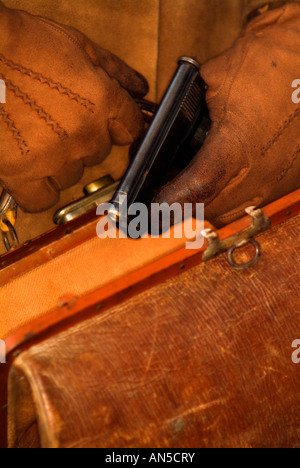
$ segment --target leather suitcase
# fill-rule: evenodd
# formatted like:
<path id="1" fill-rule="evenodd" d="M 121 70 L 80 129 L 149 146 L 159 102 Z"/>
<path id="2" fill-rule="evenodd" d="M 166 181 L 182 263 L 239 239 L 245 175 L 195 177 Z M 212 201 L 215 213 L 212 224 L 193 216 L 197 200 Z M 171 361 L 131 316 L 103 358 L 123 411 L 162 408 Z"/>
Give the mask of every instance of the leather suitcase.
<path id="1" fill-rule="evenodd" d="M 244 270 L 232 269 L 224 254 L 205 262 L 214 253 L 207 240 L 201 250 L 187 251 L 181 240 L 159 239 L 119 239 L 104 243 L 95 237 L 95 219 L 58 240 L 39 239 L 37 251 L 15 252 L 6 257 L 6 266 L 1 272 L 0 303 L 7 298 L 8 315 L 17 309 L 11 293 L 16 287 L 22 294 L 20 319 L 23 326 L 9 332 L 6 341 L 8 356 L 6 365 L 1 365 L 1 417 L 2 445 L 6 445 L 6 425 L 8 421 L 9 446 L 14 447 L 224 447 L 293 447 L 299 444 L 298 390 L 300 374 L 297 365 L 292 360 L 293 342 L 299 338 L 299 314 L 298 269 L 300 190 L 262 209 L 262 215 L 270 228 L 255 237 L 261 248 L 261 259 L 256 265 Z M 226 248 L 237 243 L 254 226 L 251 216 L 246 217 L 218 231 L 219 240 Z M 80 259 L 86 263 L 85 292 L 74 291 L 70 282 L 69 295 L 59 296 L 66 286 L 59 281 Z M 235 251 L 235 263 L 245 263 L 254 255 L 247 246 Z M 109 252 L 109 248 L 119 253 L 106 262 L 100 252 Z M 91 254 L 97 261 L 91 264 Z"/>

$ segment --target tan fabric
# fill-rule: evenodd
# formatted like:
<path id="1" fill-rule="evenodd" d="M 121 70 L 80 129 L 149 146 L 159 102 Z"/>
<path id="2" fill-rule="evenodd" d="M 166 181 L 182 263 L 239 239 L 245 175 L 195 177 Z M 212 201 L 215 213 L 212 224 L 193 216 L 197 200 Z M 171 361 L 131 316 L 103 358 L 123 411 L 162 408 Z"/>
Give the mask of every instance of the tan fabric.
<path id="1" fill-rule="evenodd" d="M 99 239 L 95 234 L 95 238 L 35 269 L 8 283 L 0 288 L 0 337 L 5 337 L 14 330 L 58 308 L 60 303 L 64 302 L 64 297 L 78 298 L 136 270 L 177 249 L 184 246 L 185 239 L 143 239 L 139 240 L 123 239 Z"/>
<path id="2" fill-rule="evenodd" d="M 204 63 L 209 59 L 219 54 L 232 45 L 233 42 L 239 34 L 241 30 L 244 7 L 244 2 L 240 0 L 229 0 L 225 1 L 211 0 L 161 0 L 159 54 L 157 84 L 158 82 L 158 97 L 161 97 L 169 82 L 176 67 L 177 60 L 180 56 L 187 55 L 195 57 L 200 63 Z"/>

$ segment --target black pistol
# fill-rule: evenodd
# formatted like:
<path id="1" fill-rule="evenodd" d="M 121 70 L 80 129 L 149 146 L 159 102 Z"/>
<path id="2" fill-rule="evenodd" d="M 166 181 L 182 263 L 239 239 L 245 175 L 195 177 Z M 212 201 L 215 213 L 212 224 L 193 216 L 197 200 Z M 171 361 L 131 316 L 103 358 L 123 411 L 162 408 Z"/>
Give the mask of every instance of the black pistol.
<path id="1" fill-rule="evenodd" d="M 110 217 L 121 228 L 126 228 L 129 221 L 127 217 L 127 208 L 134 203 L 143 203 L 149 206 L 159 188 L 185 167 L 186 167 L 203 143 L 210 126 L 210 120 L 205 98 L 206 86 L 199 73 L 200 65 L 193 58 L 183 57 L 178 60 L 178 68 L 170 84 L 139 148 L 124 176 L 111 202 L 112 208 L 108 213 Z"/>

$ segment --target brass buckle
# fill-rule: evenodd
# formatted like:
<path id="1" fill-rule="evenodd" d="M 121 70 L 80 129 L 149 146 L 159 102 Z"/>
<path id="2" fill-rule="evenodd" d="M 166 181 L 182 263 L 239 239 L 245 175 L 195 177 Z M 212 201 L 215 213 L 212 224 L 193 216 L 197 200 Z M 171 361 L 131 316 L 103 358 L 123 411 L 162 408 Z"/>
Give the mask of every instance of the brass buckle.
<path id="1" fill-rule="evenodd" d="M 5 247 L 8 253 L 9 252 L 15 249 L 19 246 L 19 242 L 17 234 L 12 222 L 9 218 L 8 213 L 10 212 L 14 221 L 17 217 L 17 205 L 12 196 L 11 196 L 3 189 L 0 199 L 0 220 L 7 229 L 1 228 L 2 236 Z"/>
<path id="2" fill-rule="evenodd" d="M 11 204 L 13 200 L 12 196 L 11 196 L 4 190 L 3 189 L 0 199 L 0 220 L 4 214 L 5 215 L 6 212 Z"/>
<path id="3" fill-rule="evenodd" d="M 75 219 L 86 213 L 96 209 L 100 204 L 109 202 L 112 198 L 120 182 L 121 181 L 116 181 L 109 175 L 108 175 L 90 183 L 84 187 L 84 192 L 86 196 L 60 209 L 54 214 L 53 219 L 54 223 L 58 225 L 63 225 L 70 221 Z"/>

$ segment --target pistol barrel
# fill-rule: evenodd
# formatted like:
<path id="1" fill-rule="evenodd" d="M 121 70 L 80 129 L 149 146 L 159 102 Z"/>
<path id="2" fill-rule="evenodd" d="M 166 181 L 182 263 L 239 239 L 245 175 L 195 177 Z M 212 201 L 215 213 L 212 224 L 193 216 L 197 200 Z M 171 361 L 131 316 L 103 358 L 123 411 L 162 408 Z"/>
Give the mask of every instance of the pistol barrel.
<path id="1" fill-rule="evenodd" d="M 136 202 L 141 202 L 148 205 L 152 200 L 154 193 L 171 163 L 180 145 L 196 131 L 206 106 L 205 97 L 205 84 L 199 74 L 200 66 L 193 58 L 183 57 L 178 62 L 178 68 L 165 94 L 154 118 L 148 129 L 145 137 L 117 190 L 112 201 L 113 208 L 109 214 L 112 219 L 119 222 L 122 217 L 127 223 L 127 207 Z"/>

